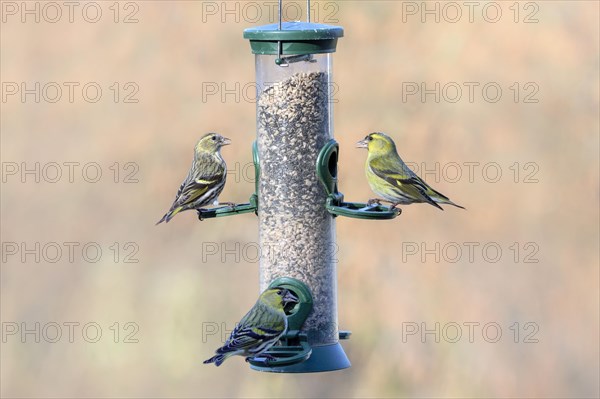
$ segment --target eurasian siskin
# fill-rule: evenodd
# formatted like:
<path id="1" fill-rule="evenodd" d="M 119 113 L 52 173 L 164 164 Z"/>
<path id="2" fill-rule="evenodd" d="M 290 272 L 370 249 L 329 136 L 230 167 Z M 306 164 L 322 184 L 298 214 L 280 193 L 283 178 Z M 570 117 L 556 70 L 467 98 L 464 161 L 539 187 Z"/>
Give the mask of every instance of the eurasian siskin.
<path id="1" fill-rule="evenodd" d="M 401 204 L 428 203 L 442 210 L 444 209 L 439 204 L 449 204 L 464 209 L 465 208 L 452 202 L 445 196 L 432 188 L 409 168 L 398 155 L 394 141 L 384 133 L 375 132 L 368 135 L 356 144 L 358 148 L 368 148 L 368 155 L 365 167 L 367 180 L 372 190 L 383 199 L 374 199 L 369 201 L 370 203 L 384 201 L 391 203 L 393 207 Z"/>
<path id="2" fill-rule="evenodd" d="M 227 170 L 226 164 L 220 153 L 221 147 L 230 144 L 230 140 L 216 133 L 208 133 L 199 140 L 196 145 L 192 165 L 187 176 L 181 185 L 176 195 L 174 202 L 168 211 L 157 224 L 163 222 L 168 222 L 179 212 L 191 209 L 198 209 L 204 206 L 214 203 L 218 203 L 218 197 L 225 186 Z"/>
<path id="3" fill-rule="evenodd" d="M 288 323 L 284 309 L 288 303 L 298 303 L 298 298 L 286 288 L 276 287 L 264 291 L 254 306 L 242 319 L 233 331 L 223 347 L 216 350 L 216 355 L 204 362 L 204 364 L 213 363 L 219 367 L 229 356 L 239 355 L 251 358 L 261 355 L 277 342 L 287 329 Z"/>

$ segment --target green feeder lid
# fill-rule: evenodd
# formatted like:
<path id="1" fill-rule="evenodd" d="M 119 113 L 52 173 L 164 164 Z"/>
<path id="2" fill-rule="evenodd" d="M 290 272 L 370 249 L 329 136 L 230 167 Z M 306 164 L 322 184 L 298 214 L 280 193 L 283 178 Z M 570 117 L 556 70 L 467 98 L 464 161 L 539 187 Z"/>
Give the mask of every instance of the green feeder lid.
<path id="1" fill-rule="evenodd" d="M 343 37 L 343 28 L 339 26 L 335 26 L 323 24 L 302 22 L 283 22 L 281 31 L 278 23 L 250 28 L 244 30 L 244 38 L 249 39 L 253 54 L 272 55 L 278 55 L 279 47 L 279 42 L 281 42 L 281 55 L 297 55 L 327 53 L 335 52 L 338 38 Z"/>

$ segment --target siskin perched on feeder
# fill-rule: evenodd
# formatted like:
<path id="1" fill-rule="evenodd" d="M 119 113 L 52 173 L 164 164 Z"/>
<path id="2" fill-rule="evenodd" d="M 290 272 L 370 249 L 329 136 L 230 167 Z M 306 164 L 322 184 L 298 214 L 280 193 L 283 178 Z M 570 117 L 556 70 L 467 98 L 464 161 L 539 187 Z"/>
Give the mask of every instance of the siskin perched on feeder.
<path id="1" fill-rule="evenodd" d="M 280 287 L 264 290 L 254 306 L 242 319 L 233 331 L 223 347 L 216 350 L 216 355 L 204 362 L 204 364 L 214 363 L 218 367 L 229 357 L 235 355 L 245 356 L 249 359 L 261 355 L 277 342 L 286 331 L 288 324 L 284 308 L 291 303 L 298 303 L 298 298 L 289 290 Z"/>
<path id="2" fill-rule="evenodd" d="M 402 160 L 398 154 L 393 140 L 384 133 L 375 132 L 368 135 L 356 144 L 358 148 L 368 148 L 368 155 L 365 167 L 368 182 L 374 193 L 384 199 L 372 199 L 368 203 L 377 203 L 381 201 L 390 202 L 393 208 L 399 204 L 428 203 L 442 210 L 444 209 L 439 204 L 449 204 L 465 210 L 465 208 L 452 202 L 445 196 L 432 188 L 412 171 Z"/>
<path id="3" fill-rule="evenodd" d="M 177 192 L 175 200 L 169 210 L 157 224 L 164 222 L 168 222 L 179 212 L 191 209 L 197 209 L 210 204 L 218 202 L 218 197 L 224 188 L 226 180 L 226 164 L 221 155 L 220 151 L 221 147 L 230 144 L 230 140 L 216 133 L 208 133 L 197 142 L 191 169 Z"/>

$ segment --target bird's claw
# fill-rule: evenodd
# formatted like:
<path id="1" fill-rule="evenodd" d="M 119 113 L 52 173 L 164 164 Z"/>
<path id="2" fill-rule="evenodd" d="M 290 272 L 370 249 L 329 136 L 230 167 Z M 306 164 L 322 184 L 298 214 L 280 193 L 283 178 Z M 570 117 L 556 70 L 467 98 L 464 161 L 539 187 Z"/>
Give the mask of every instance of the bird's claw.
<path id="1" fill-rule="evenodd" d="M 226 206 L 227 206 L 231 208 L 233 210 L 235 210 L 237 205 L 236 203 L 232 202 L 224 202 L 220 204 Z"/>
<path id="2" fill-rule="evenodd" d="M 401 204 L 399 203 L 394 203 L 390 202 L 390 211 L 398 211 L 398 215 L 399 214 L 403 211 L 399 208 L 396 207 L 399 205 Z"/>
<path id="3" fill-rule="evenodd" d="M 383 200 L 376 198 L 372 198 L 374 199 L 369 199 L 367 203 L 368 206 L 372 206 L 374 204 L 381 205 L 381 201 Z"/>
<path id="4" fill-rule="evenodd" d="M 203 215 L 203 209 L 199 208 L 201 209 L 195 209 L 197 210 L 198 218 L 201 222 L 202 221 L 204 220 Z"/>
<path id="5" fill-rule="evenodd" d="M 246 362 L 249 362 L 251 359 L 254 360 L 261 358 L 265 359 L 264 360 L 263 362 L 267 364 L 271 361 L 276 359 L 277 358 L 272 355 L 268 354 L 261 354 L 261 355 L 253 357 L 248 357 L 246 358 Z"/>

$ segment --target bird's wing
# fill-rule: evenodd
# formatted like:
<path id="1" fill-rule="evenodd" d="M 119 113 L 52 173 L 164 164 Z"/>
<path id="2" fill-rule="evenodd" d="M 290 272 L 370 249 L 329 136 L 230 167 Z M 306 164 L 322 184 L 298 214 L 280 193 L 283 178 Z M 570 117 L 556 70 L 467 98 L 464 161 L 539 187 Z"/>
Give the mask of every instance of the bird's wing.
<path id="1" fill-rule="evenodd" d="M 425 182 L 418 176 L 414 175 L 416 176 L 413 177 L 419 181 L 421 186 L 423 186 L 427 188 L 427 195 L 431 196 L 435 196 L 437 200 L 438 199 L 446 201 L 449 201 L 449 198 L 444 195 L 438 191 L 434 189 Z"/>
<path id="2" fill-rule="evenodd" d="M 402 183 L 412 184 L 417 186 L 424 190 L 427 195 L 431 197 L 433 196 L 438 197 L 442 200 L 450 200 L 441 193 L 435 190 L 424 181 L 420 177 L 415 175 L 408 179 L 401 180 Z"/>
<path id="3" fill-rule="evenodd" d="M 437 204 L 437 202 L 431 197 L 431 193 L 438 193 L 425 183 L 422 179 L 417 176 L 414 176 L 407 179 L 401 179 L 397 182 L 402 185 L 402 191 L 408 192 L 416 198 L 420 198 L 426 202 L 442 210 L 444 209 Z M 442 195 L 443 199 L 445 197 Z"/>
<path id="4" fill-rule="evenodd" d="M 286 320 L 285 315 L 279 313 L 260 303 L 257 303 L 252 310 L 247 313 L 236 327 L 225 344 L 220 350 L 227 352 L 252 348 L 259 345 L 264 342 L 276 339 L 285 332 L 286 324 Z"/>
<path id="5" fill-rule="evenodd" d="M 237 326 L 223 347 L 218 350 L 219 353 L 223 353 L 241 350 L 248 349 L 258 346 L 263 342 L 270 341 L 279 337 L 283 333 L 283 328 L 249 327 Z"/>
<path id="6" fill-rule="evenodd" d="M 445 197 L 433 189 L 413 172 L 404 164 L 399 164 L 397 169 L 404 169 L 401 174 L 396 168 L 392 169 L 386 163 L 373 160 L 370 164 L 371 169 L 375 175 L 384 180 L 388 183 L 397 188 L 406 195 L 426 202 L 438 208 L 442 209 L 431 197 L 429 193 L 431 192 L 441 196 L 443 199 Z"/>
<path id="7" fill-rule="evenodd" d="M 212 174 L 204 173 L 200 176 L 194 176 L 190 173 L 183 183 L 181 185 L 176 195 L 176 198 L 173 207 L 190 205 L 194 203 L 200 196 L 204 194 L 212 187 L 223 180 L 224 174 L 222 171 L 218 171 Z"/>

